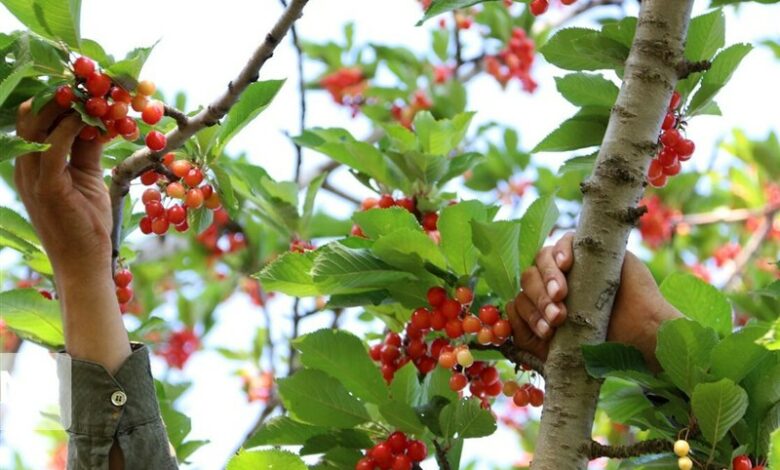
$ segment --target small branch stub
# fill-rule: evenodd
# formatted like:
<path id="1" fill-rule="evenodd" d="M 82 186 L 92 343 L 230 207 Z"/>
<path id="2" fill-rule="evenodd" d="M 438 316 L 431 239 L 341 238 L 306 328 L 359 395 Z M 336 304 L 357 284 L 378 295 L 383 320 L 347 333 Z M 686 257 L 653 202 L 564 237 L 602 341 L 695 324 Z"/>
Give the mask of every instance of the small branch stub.
<path id="1" fill-rule="evenodd" d="M 672 452 L 673 448 L 672 444 L 666 440 L 658 439 L 638 442 L 634 444 L 623 446 L 611 446 L 603 445 L 595 441 L 591 441 L 583 446 L 583 453 L 587 454 L 590 460 L 602 457 L 623 459 L 628 458 L 651 454 L 658 454 Z"/>
<path id="2" fill-rule="evenodd" d="M 712 63 L 708 60 L 704 60 L 696 62 L 692 62 L 684 60 L 679 63 L 677 68 L 678 76 L 680 80 L 684 79 L 694 73 L 703 72 L 707 70 L 711 67 Z"/>

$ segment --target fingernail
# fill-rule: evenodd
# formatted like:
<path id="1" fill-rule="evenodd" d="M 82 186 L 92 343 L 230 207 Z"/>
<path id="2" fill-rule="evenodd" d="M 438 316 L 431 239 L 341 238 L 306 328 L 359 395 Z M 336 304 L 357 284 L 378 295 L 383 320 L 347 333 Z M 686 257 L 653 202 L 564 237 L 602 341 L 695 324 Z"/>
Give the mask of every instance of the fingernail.
<path id="1" fill-rule="evenodd" d="M 547 320 L 551 323 L 554 323 L 555 320 L 560 313 L 560 309 L 554 304 L 551 303 L 546 307 L 545 312 L 545 316 Z"/>
<path id="2" fill-rule="evenodd" d="M 544 319 L 540 319 L 537 323 L 537 329 L 542 336 L 546 336 L 549 331 L 549 327 L 545 320 Z"/>
<path id="3" fill-rule="evenodd" d="M 555 256 L 556 261 L 559 267 L 562 266 L 565 260 L 565 256 L 562 252 L 558 252 Z"/>
<path id="4" fill-rule="evenodd" d="M 548 282 L 547 286 L 547 290 L 548 294 L 550 297 L 554 297 L 557 293 L 559 291 L 560 287 L 559 283 L 555 280 L 552 280 Z"/>

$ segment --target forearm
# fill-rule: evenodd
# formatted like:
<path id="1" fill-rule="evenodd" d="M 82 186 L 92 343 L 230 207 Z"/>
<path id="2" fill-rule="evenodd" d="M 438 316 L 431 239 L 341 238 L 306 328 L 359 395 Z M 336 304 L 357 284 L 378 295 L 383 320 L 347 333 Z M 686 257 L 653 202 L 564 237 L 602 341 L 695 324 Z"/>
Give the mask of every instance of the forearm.
<path id="1" fill-rule="evenodd" d="M 659 295 L 659 301 L 649 306 L 649 321 L 645 328 L 639 329 L 644 332 L 636 339 L 636 345 L 643 355 L 648 366 L 655 372 L 660 372 L 662 368 L 655 355 L 658 333 L 660 327 L 663 322 L 681 317 L 681 313 Z"/>

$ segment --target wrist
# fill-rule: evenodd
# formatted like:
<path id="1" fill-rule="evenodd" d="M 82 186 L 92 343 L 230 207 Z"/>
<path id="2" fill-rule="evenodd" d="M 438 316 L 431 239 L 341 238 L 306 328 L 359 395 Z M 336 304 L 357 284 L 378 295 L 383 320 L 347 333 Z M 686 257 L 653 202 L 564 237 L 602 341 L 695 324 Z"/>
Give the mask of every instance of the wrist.
<path id="1" fill-rule="evenodd" d="M 647 311 L 650 312 L 649 319 L 645 327 L 640 349 L 644 356 L 647 363 L 654 372 L 658 372 L 662 370 L 661 366 L 657 360 L 655 354 L 657 343 L 658 332 L 662 324 L 666 321 L 682 317 L 682 315 L 678 310 L 666 301 L 660 294 L 657 299 Z"/>

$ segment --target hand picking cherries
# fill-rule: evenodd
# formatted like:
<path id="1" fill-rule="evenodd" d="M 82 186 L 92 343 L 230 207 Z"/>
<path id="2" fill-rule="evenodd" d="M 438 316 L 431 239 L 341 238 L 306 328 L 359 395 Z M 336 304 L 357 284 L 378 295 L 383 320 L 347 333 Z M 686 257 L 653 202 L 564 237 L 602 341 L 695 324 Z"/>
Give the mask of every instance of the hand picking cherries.
<path id="1" fill-rule="evenodd" d="M 185 159 L 175 159 L 174 153 L 168 153 L 163 158 L 162 162 L 177 180 L 170 181 L 154 170 L 149 170 L 141 175 L 141 182 L 148 186 L 156 186 L 145 190 L 142 197 L 145 208 L 146 216 L 140 220 L 139 227 L 144 234 L 154 233 L 160 235 L 166 234 L 171 224 L 179 232 L 185 232 L 189 227 L 187 220 L 188 211 L 195 210 L 205 207 L 213 211 L 221 209 L 221 202 L 218 194 L 210 184 L 202 184 L 205 178 L 202 170 L 196 165 Z M 169 201 L 167 208 L 163 201 Z"/>
<path id="2" fill-rule="evenodd" d="M 365 453 L 367 454 L 356 463 L 355 470 L 370 470 L 381 469 L 404 470 L 411 470 L 414 464 L 422 461 L 426 458 L 428 453 L 427 448 L 424 442 L 418 440 L 410 439 L 403 432 L 397 431 L 389 435 L 385 441 L 380 442 Z"/>
<path id="3" fill-rule="evenodd" d="M 139 113 L 142 121 L 149 125 L 156 125 L 164 116 L 164 106 L 161 102 L 148 99 L 155 91 L 155 84 L 149 81 L 138 82 L 134 96 L 112 80 L 109 75 L 97 69 L 95 62 L 83 56 L 76 59 L 73 64 L 74 84 L 65 84 L 58 87 L 54 95 L 55 103 L 64 108 L 69 108 L 76 103 L 83 108 L 87 115 L 101 120 L 103 127 L 85 126 L 78 138 L 86 141 L 97 140 L 103 143 L 109 142 L 119 135 L 130 141 L 135 141 L 141 136 L 137 121 L 129 115 L 131 109 Z M 167 144 L 165 135 L 153 129 L 146 136 L 145 143 L 153 151 L 162 150 Z"/>
<path id="4" fill-rule="evenodd" d="M 678 111 L 681 103 L 681 96 L 676 90 L 672 95 L 668 108 L 668 111 L 663 121 L 659 141 L 662 148 L 649 165 L 647 177 L 649 183 L 655 187 L 664 187 L 669 177 L 679 174 L 681 170 L 681 163 L 690 159 L 695 149 L 694 141 L 682 137 L 678 128 L 681 121 L 681 117 Z"/>

